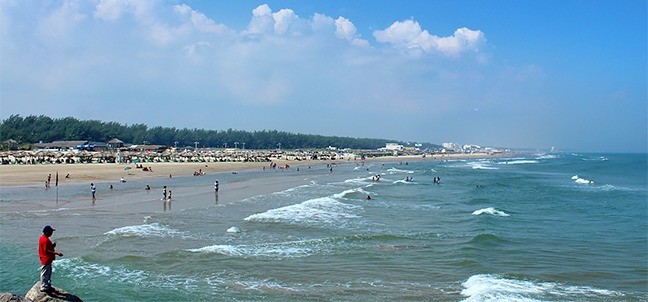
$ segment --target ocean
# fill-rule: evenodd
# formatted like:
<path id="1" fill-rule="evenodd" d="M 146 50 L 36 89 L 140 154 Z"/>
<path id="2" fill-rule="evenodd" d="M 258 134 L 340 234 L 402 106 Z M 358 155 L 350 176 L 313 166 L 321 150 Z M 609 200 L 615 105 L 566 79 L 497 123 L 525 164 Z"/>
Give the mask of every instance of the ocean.
<path id="1" fill-rule="evenodd" d="M 532 153 L 506 158 L 452 160 L 405 159 L 401 161 L 369 162 L 351 161 L 328 166 L 323 162 L 284 171 L 271 169 L 197 176 L 178 176 L 171 179 L 150 179 L 116 183 L 111 191 L 106 181 L 98 183 L 98 199 L 93 206 L 89 198 L 89 184 L 73 184 L 58 186 L 58 205 L 55 188 L 46 191 L 41 186 L 0 188 L 0 292 L 25 293 L 38 279 L 37 241 L 44 225 L 50 224 L 57 230 L 52 237 L 65 255 L 54 262 L 53 284 L 88 301 L 580 301 L 648 301 L 648 166 L 646 154 Z M 174 196 L 170 203 L 160 202 L 162 185 L 168 185 Z M 213 193 L 213 181 L 219 179 L 221 192 Z M 34 204 L 48 204 L 34 211 Z M 148 184 L 153 188 L 150 192 L 142 189 Z"/>

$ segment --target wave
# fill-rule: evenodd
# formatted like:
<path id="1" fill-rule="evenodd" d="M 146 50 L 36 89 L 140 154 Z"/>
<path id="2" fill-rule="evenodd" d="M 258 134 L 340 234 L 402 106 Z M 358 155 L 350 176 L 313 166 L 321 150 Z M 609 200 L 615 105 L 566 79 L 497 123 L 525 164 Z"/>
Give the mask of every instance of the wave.
<path id="1" fill-rule="evenodd" d="M 140 225 L 127 226 L 119 228 L 114 229 L 103 234 L 110 235 L 128 237 L 179 237 L 184 238 L 189 236 L 186 233 L 172 228 L 167 227 L 156 222 L 156 223 Z"/>
<path id="2" fill-rule="evenodd" d="M 483 209 L 477 210 L 472 213 L 472 215 L 478 216 L 484 214 L 489 214 L 495 216 L 500 216 L 504 217 L 511 216 L 503 211 L 499 210 L 498 210 L 492 207 L 488 207 Z"/>
<path id="3" fill-rule="evenodd" d="M 141 283 L 146 279 L 150 277 L 146 272 L 139 270 L 132 270 L 118 267 L 114 267 L 93 263 L 89 263 L 79 258 L 67 258 L 63 259 L 60 259 L 54 262 L 54 267 L 58 270 L 62 270 L 63 274 L 71 276 L 80 280 L 84 280 L 100 278 L 106 278 L 115 283 Z"/>
<path id="4" fill-rule="evenodd" d="M 575 183 L 582 184 L 593 184 L 594 182 L 590 180 L 584 179 L 578 176 L 579 175 L 575 175 L 570 178 L 573 180 L 575 180 Z"/>
<path id="5" fill-rule="evenodd" d="M 473 168 L 471 169 L 475 169 L 492 170 L 496 170 L 500 168 L 489 166 L 489 165 L 485 163 L 476 162 L 472 162 L 467 164 Z"/>
<path id="6" fill-rule="evenodd" d="M 355 250 L 369 246 L 382 250 L 389 249 L 401 249 L 409 246 L 401 244 L 392 244 L 392 242 L 399 242 L 403 239 L 419 239 L 439 236 L 436 234 L 432 235 L 428 234 L 390 234 L 380 233 L 368 234 L 359 234 L 342 236 L 281 242 L 271 243 L 245 244 L 236 245 L 226 244 L 219 244 L 211 245 L 199 248 L 184 250 L 193 253 L 220 254 L 233 257 L 252 258 L 269 258 L 274 259 L 295 258 L 299 258 L 311 256 L 318 254 L 328 254 L 350 250 Z"/>
<path id="7" fill-rule="evenodd" d="M 366 191 L 361 188 L 357 187 L 359 188 L 349 189 L 344 191 L 333 195 L 333 198 L 338 199 L 345 198 L 347 195 L 362 194 L 363 196 L 370 195 L 370 192 Z"/>
<path id="8" fill-rule="evenodd" d="M 239 233 L 241 232 L 239 228 L 237 227 L 231 227 L 227 229 L 226 232 L 229 233 Z"/>
<path id="9" fill-rule="evenodd" d="M 398 169 L 393 167 L 385 171 L 389 172 L 389 174 L 402 173 L 412 174 L 415 172 L 411 170 Z"/>
<path id="10" fill-rule="evenodd" d="M 506 242 L 507 241 L 495 235 L 491 234 L 479 234 L 471 239 L 468 243 L 468 244 L 479 245 L 494 245 Z"/>
<path id="11" fill-rule="evenodd" d="M 214 253 L 228 256 L 248 258 L 248 257 L 261 258 L 293 258 L 306 257 L 328 248 L 320 246 L 326 242 L 321 239 L 314 239 L 308 240 L 273 243 L 269 243 L 245 245 L 224 245 L 218 244 L 195 249 L 188 249 L 185 251 L 196 253 Z"/>
<path id="12" fill-rule="evenodd" d="M 603 156 L 599 156 L 601 157 L 586 158 L 582 158 L 582 160 L 587 161 L 608 161 L 608 158 Z"/>
<path id="13" fill-rule="evenodd" d="M 498 162 L 498 164 L 505 164 L 509 165 L 522 164 L 535 164 L 540 162 L 537 160 L 526 160 L 518 159 L 520 160 L 516 160 L 508 161 Z"/>
<path id="14" fill-rule="evenodd" d="M 322 225 L 344 227 L 345 222 L 351 221 L 360 217 L 352 213 L 353 210 L 359 208 L 359 206 L 351 205 L 340 202 L 331 197 L 322 197 L 313 199 L 297 204 L 269 210 L 265 212 L 251 215 L 243 219 L 246 221 L 286 223 L 296 225 L 305 225 L 320 226 Z"/>
<path id="15" fill-rule="evenodd" d="M 552 282 L 540 282 L 528 280 L 520 280 L 497 275 L 480 274 L 472 276 L 461 285 L 465 288 L 461 291 L 461 295 L 467 297 L 464 301 L 470 302 L 475 301 L 544 301 L 563 300 L 567 298 L 577 296 L 582 301 L 597 300 L 619 296 L 623 294 L 612 291 L 585 286 L 576 286 L 563 284 Z"/>
<path id="16" fill-rule="evenodd" d="M 554 159 L 558 158 L 558 156 L 553 154 L 536 154 L 536 159 Z"/>

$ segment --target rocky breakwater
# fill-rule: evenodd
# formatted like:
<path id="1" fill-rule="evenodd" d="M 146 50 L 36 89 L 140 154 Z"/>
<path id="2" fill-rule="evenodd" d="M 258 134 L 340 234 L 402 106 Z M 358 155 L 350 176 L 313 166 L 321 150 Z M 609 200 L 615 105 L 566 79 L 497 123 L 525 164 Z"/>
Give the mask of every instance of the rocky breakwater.
<path id="1" fill-rule="evenodd" d="M 59 288 L 53 287 L 52 291 L 44 292 L 40 292 L 40 282 L 36 282 L 32 287 L 25 295 L 23 298 L 14 294 L 8 293 L 0 293 L 0 302 L 82 302 L 82 300 L 77 296 L 69 293 Z"/>

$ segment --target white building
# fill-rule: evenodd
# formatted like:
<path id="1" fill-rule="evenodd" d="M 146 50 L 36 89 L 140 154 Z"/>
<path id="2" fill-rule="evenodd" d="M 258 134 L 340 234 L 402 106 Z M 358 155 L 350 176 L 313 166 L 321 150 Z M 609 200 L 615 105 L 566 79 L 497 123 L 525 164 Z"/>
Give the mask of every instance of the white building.
<path id="1" fill-rule="evenodd" d="M 398 151 L 402 151 L 404 148 L 404 146 L 396 143 L 387 143 L 385 149 L 387 150 Z"/>
<path id="2" fill-rule="evenodd" d="M 448 143 L 443 143 L 442 145 L 446 152 L 462 152 L 462 146 L 456 143 L 450 142 Z"/>

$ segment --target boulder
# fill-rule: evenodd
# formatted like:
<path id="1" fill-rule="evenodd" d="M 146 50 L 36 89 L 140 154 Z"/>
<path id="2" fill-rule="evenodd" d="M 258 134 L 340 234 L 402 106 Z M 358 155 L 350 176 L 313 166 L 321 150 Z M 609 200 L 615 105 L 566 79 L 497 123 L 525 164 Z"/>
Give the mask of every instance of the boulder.
<path id="1" fill-rule="evenodd" d="M 0 302 L 30 302 L 30 301 L 22 297 L 18 296 L 14 294 L 8 293 L 0 293 Z"/>
<path id="2" fill-rule="evenodd" d="M 26 293 L 25 297 L 28 301 L 41 302 L 83 302 L 79 297 L 64 291 L 64 290 L 54 287 L 50 291 L 46 292 L 41 292 L 40 289 L 41 285 L 39 281 L 33 285 L 31 289 Z"/>

